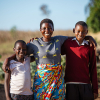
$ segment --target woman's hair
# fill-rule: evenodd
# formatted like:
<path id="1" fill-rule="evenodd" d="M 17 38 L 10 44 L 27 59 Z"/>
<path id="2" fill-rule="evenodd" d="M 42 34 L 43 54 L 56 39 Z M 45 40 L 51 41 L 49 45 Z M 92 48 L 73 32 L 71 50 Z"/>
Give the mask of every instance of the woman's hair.
<path id="1" fill-rule="evenodd" d="M 17 43 L 22 43 L 26 45 L 25 41 L 21 40 L 17 40 L 14 45 L 14 49 L 15 48 Z"/>
<path id="2" fill-rule="evenodd" d="M 48 18 L 44 19 L 40 22 L 40 30 L 43 23 L 48 23 L 52 24 L 54 30 L 54 25 L 52 20 L 50 19 L 46 19 Z"/>
<path id="3" fill-rule="evenodd" d="M 77 25 L 81 25 L 88 28 L 87 24 L 83 21 L 79 21 L 75 24 L 75 28 Z"/>

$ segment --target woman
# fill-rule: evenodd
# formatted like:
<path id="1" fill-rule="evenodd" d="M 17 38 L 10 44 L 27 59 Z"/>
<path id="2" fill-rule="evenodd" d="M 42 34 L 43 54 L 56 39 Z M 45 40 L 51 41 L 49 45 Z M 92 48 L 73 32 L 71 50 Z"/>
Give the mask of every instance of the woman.
<path id="1" fill-rule="evenodd" d="M 47 100 L 51 98 L 55 99 L 59 99 L 63 100 L 65 97 L 65 90 L 63 76 L 62 72 L 61 59 L 61 46 L 63 43 L 68 37 L 63 36 L 59 36 L 51 37 L 53 33 L 54 29 L 54 27 L 53 22 L 49 19 L 45 19 L 41 21 L 40 26 L 40 30 L 43 36 L 42 38 L 37 38 L 39 39 L 34 40 L 26 46 L 28 46 L 28 53 L 31 54 L 33 53 L 34 55 L 37 66 L 37 69 L 35 73 L 33 89 L 34 93 L 34 98 L 38 100 L 42 99 L 43 100 Z"/>

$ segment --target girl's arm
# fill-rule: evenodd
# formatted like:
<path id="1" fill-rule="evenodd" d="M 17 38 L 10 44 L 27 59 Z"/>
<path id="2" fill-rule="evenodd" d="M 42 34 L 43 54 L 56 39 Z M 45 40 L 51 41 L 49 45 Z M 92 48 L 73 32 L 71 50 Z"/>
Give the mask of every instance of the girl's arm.
<path id="1" fill-rule="evenodd" d="M 11 72 L 9 70 L 9 73 L 5 73 L 5 79 L 4 86 L 5 90 L 6 100 L 11 100 L 10 95 L 10 82 Z"/>
<path id="2" fill-rule="evenodd" d="M 12 60 L 16 58 L 16 54 L 13 54 L 13 55 L 5 59 L 4 63 L 3 64 L 2 68 L 4 72 L 9 72 L 10 60 Z"/>

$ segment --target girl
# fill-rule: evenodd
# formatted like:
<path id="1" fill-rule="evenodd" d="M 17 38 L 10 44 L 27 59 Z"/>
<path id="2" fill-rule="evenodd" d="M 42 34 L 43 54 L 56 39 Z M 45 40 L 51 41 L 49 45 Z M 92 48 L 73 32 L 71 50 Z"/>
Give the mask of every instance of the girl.
<path id="1" fill-rule="evenodd" d="M 14 51 L 16 55 L 16 58 L 15 59 L 10 61 L 10 69 L 9 73 L 5 73 L 5 88 L 6 100 L 12 100 L 10 99 L 17 100 L 33 100 L 33 93 L 31 89 L 31 83 L 30 68 L 30 61 L 34 61 L 34 57 L 33 56 L 31 57 L 24 56 L 26 55 L 26 43 L 22 40 L 18 40 L 17 42 L 16 40 L 14 47 Z M 10 83 L 10 87 L 9 85 Z"/>

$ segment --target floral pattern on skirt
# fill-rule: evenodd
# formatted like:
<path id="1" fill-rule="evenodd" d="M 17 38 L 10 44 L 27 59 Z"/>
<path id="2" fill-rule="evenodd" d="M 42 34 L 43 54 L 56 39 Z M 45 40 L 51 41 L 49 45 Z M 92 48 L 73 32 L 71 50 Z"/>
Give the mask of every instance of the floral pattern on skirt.
<path id="1" fill-rule="evenodd" d="M 63 75 L 62 70 L 62 66 L 60 65 L 54 64 L 50 65 L 52 64 L 40 64 L 42 65 L 38 65 L 37 68 L 36 73 L 35 71 L 34 82 L 33 86 L 34 98 L 36 100 L 51 100 L 49 99 L 56 100 L 65 100 L 65 88 Z"/>

